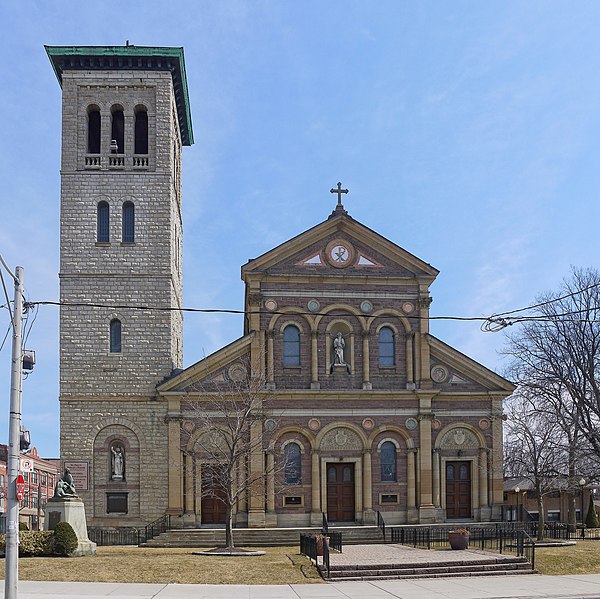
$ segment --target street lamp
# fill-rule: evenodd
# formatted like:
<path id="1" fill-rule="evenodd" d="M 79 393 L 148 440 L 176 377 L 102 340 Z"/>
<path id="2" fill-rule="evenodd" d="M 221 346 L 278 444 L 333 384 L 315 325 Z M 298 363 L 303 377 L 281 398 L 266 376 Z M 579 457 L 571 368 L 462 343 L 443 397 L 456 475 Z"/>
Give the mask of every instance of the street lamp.
<path id="1" fill-rule="evenodd" d="M 582 526 L 581 531 L 581 538 L 585 540 L 585 532 L 584 509 L 584 486 L 586 482 L 584 478 L 579 479 L 580 493 L 580 506 L 581 522 Z"/>
<path id="2" fill-rule="evenodd" d="M 518 485 L 516 488 L 515 486 L 514 492 L 516 493 L 517 499 L 517 515 L 516 519 L 520 521 L 520 488 Z"/>

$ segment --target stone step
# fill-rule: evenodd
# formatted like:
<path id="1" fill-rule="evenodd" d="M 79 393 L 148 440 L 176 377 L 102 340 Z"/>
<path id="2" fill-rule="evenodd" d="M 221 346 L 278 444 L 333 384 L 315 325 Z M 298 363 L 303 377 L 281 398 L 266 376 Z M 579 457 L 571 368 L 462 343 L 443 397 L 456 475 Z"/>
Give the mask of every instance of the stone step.
<path id="1" fill-rule="evenodd" d="M 528 575 L 535 572 L 530 569 L 516 569 L 512 570 L 475 571 L 469 572 L 433 573 L 402 574 L 394 576 L 390 575 L 366 576 L 357 575 L 340 579 L 344 581 L 362 581 L 385 580 L 405 580 L 430 578 L 450 578 L 465 577 L 488 576 Z M 328 580 L 341 580 L 332 577 Z"/>
<path id="2" fill-rule="evenodd" d="M 507 564 L 523 564 L 528 565 L 529 563 L 525 557 L 512 556 L 508 556 L 503 558 L 498 558 L 492 557 L 485 559 L 478 560 L 475 562 L 467 560 L 463 561 L 445 561 L 423 562 L 409 562 L 353 565 L 349 564 L 337 565 L 331 565 L 330 569 L 335 571 L 354 570 L 382 570 L 389 569 L 393 570 L 406 569 L 418 569 L 438 567 L 466 567 L 479 566 L 483 567 L 487 566 Z"/>

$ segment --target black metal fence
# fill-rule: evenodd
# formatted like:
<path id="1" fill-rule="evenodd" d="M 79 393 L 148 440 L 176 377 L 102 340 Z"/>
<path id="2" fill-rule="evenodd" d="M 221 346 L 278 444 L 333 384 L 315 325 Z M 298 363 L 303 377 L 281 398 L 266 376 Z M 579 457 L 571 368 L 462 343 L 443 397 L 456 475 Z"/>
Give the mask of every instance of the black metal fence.
<path id="1" fill-rule="evenodd" d="M 170 529 L 171 525 L 171 519 L 170 515 L 166 514 L 142 528 L 112 528 L 108 529 L 102 528 L 88 528 L 88 536 L 90 540 L 101 546 L 122 545 L 139 545 Z"/>
<path id="2" fill-rule="evenodd" d="M 377 525 L 382 533 L 384 543 L 386 539 L 386 527 L 384 519 L 380 511 L 378 509 L 377 512 Z"/>
<path id="3" fill-rule="evenodd" d="M 514 554 L 519 557 L 524 556 L 535 568 L 535 544 L 531 535 L 527 531 L 511 526 L 507 527 L 500 525 L 471 527 L 469 533 L 469 547 L 502 554 Z M 429 549 L 448 547 L 448 533 L 454 527 L 442 526 L 419 526 L 415 527 L 392 527 L 390 538 L 391 542 L 420 548 Z"/>
<path id="4" fill-rule="evenodd" d="M 310 558 L 317 566 L 319 554 L 322 558 L 322 567 L 321 571 L 325 578 L 329 578 L 330 566 L 330 549 L 337 551 L 341 553 L 343 547 L 342 532 L 330 532 L 326 535 L 316 535 L 300 533 L 300 553 Z"/>

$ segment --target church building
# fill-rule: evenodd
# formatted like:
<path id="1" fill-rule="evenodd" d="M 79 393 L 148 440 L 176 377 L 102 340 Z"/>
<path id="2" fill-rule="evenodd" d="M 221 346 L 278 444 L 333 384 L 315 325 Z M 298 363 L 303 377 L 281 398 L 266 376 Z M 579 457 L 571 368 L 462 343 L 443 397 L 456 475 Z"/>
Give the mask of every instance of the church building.
<path id="1" fill-rule="evenodd" d="M 336 207 L 324 221 L 243 265 L 245 323 L 242 337 L 183 370 L 182 360 L 182 272 L 181 151 L 194 142 L 182 48 L 145 47 L 52 47 L 46 49 L 64 94 L 61 181 L 60 348 L 61 461 L 72 470 L 91 526 L 127 527 L 145 525 L 168 512 L 180 526 L 219 526 L 226 516 L 217 493 L 206 493 L 211 465 L 202 463 L 193 447 L 204 435 L 200 419 L 191 417 L 190 405 L 201 411 L 212 391 L 258 375 L 264 390 L 266 418 L 251 430 L 261 449 L 244 464 L 243 475 L 261 480 L 235 502 L 235 525 L 257 527 L 321 525 L 323 513 L 334 523 L 374 524 L 378 510 L 389 524 L 499 520 L 503 501 L 502 400 L 514 390 L 513 384 L 429 334 L 430 287 L 439 273 L 434 267 L 352 218 L 342 204 L 342 184 L 331 190 Z"/>

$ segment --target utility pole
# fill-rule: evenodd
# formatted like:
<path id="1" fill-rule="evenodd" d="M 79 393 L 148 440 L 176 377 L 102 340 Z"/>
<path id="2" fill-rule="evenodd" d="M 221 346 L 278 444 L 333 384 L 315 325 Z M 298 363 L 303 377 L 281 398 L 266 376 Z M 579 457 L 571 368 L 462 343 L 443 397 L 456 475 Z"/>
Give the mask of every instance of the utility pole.
<path id="1" fill-rule="evenodd" d="M 22 328 L 23 306 L 23 289 L 24 271 L 22 267 L 17 266 L 13 277 L 15 286 L 13 312 L 13 323 L 11 386 L 10 396 L 9 439 L 7 473 L 7 516 L 6 539 L 5 583 L 5 599 L 17 599 L 18 589 L 19 502 L 17 498 L 16 483 L 19 470 L 20 446 L 22 363 Z"/>

